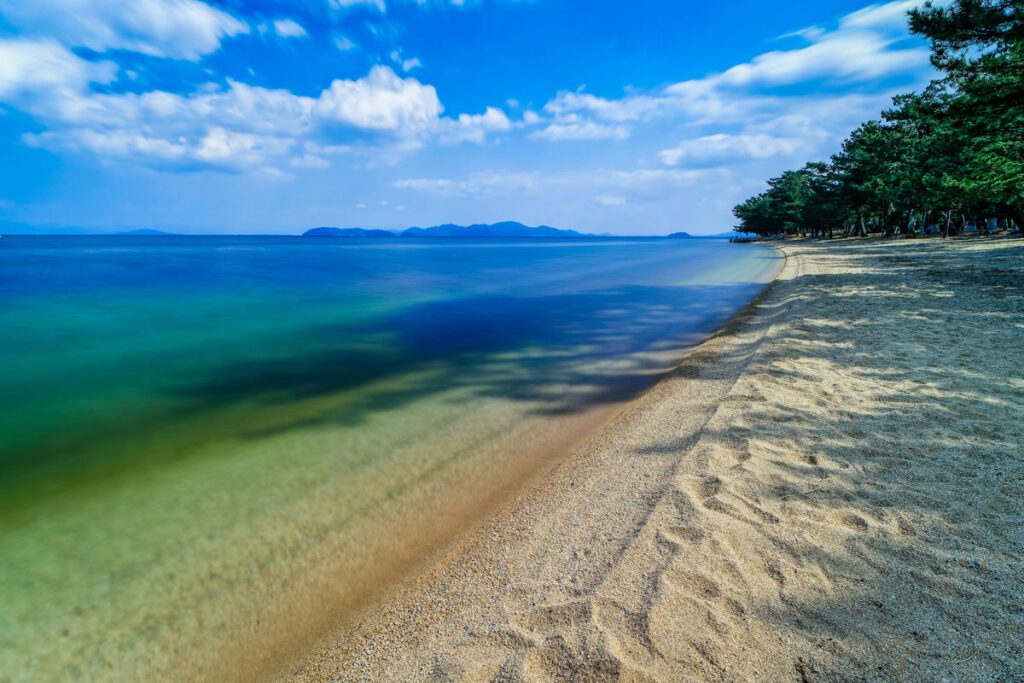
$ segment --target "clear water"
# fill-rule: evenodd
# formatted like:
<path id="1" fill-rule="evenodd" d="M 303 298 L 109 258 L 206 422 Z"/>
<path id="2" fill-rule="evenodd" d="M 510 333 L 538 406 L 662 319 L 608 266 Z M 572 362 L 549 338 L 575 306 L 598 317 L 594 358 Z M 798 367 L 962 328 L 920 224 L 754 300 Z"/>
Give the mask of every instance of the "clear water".
<path id="1" fill-rule="evenodd" d="M 269 658 L 286 655 L 288 639 L 315 635 L 439 543 L 525 472 L 540 465 L 581 430 L 652 382 L 684 349 L 747 303 L 779 266 L 769 249 L 714 241 L 647 239 L 519 240 L 308 239 L 280 237 L 3 237 L 0 248 L 0 681 L 215 676 L 202 662 L 259 646 Z"/>

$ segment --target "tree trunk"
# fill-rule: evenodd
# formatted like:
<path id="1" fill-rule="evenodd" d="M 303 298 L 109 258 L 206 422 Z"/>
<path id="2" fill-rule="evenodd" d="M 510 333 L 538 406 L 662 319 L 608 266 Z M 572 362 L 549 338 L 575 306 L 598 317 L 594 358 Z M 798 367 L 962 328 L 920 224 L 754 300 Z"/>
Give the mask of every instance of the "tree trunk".
<path id="1" fill-rule="evenodd" d="M 1019 209 L 1014 209 L 1011 218 L 1011 226 L 1015 225 L 1020 231 L 1018 236 L 1024 238 L 1024 208 L 1017 208 Z"/>

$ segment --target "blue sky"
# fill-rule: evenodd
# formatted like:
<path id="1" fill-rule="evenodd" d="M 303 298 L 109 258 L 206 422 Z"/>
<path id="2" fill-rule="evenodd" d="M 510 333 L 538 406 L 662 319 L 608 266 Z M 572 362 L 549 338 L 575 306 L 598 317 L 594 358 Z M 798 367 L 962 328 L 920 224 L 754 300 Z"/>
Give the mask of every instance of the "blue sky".
<path id="1" fill-rule="evenodd" d="M 917 0 L 872 4 L 850 1 L 705 3 L 659 0 L 273 0 L 0 0 L 0 231 L 163 229 L 191 233 L 294 233 L 316 225 L 384 227 L 511 220 L 619 234 L 712 233 L 732 227 L 731 207 L 780 171 L 832 153 L 853 126 L 878 114 L 893 94 L 919 87 L 931 77 L 926 45 L 906 32 L 905 13 Z"/>

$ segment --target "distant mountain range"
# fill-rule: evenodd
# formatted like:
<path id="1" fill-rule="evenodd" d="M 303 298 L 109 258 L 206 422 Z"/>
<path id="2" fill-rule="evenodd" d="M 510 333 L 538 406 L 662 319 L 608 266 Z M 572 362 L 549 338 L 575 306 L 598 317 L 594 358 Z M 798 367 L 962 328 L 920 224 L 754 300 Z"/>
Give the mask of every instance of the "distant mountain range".
<path id="1" fill-rule="evenodd" d="M 396 237 L 421 238 L 575 238 L 627 237 L 610 233 L 592 234 L 569 229 L 560 229 L 545 225 L 529 226 L 513 221 L 505 221 L 492 224 L 477 224 L 467 225 L 445 224 L 428 227 L 412 227 L 402 230 L 391 230 L 360 228 L 344 228 L 325 226 L 309 229 L 303 232 L 302 237 L 367 238 L 392 238 Z M 0 232 L 10 235 L 99 235 L 132 236 L 175 236 L 181 234 L 162 230 L 145 228 L 110 233 L 72 227 L 38 226 L 15 224 L 5 224 Z M 735 237 L 753 236 L 730 231 L 711 235 L 694 235 L 681 231 L 666 236 L 671 239 L 721 239 Z"/>
<path id="2" fill-rule="evenodd" d="M 567 238 L 598 237 L 602 235 L 585 234 L 575 230 L 559 229 L 548 226 L 528 226 L 513 220 L 491 224 L 478 224 L 468 225 L 444 224 L 425 228 L 413 227 L 398 231 L 358 228 L 318 227 L 305 231 L 304 237 L 400 238 L 519 238 L 534 237 Z M 676 232 L 667 236 L 671 239 L 726 239 L 739 235 L 731 231 L 710 235 L 692 235 L 686 232 Z"/>
<path id="3" fill-rule="evenodd" d="M 590 236 L 574 230 L 557 229 L 549 226 L 527 226 L 517 222 L 507 221 L 493 224 L 475 224 L 466 226 L 451 224 L 444 224 L 426 228 L 412 227 L 402 231 L 392 231 L 357 228 L 319 227 L 305 231 L 302 236 L 309 237 L 394 237 L 417 238 L 475 238 L 480 237 L 503 238 L 536 237 L 586 237 Z"/>

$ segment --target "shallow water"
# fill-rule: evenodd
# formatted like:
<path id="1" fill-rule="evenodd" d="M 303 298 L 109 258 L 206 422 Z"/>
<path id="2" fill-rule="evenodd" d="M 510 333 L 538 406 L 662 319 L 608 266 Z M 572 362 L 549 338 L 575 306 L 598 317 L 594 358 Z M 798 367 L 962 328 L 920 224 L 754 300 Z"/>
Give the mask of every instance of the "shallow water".
<path id="1" fill-rule="evenodd" d="M 511 240 L 366 240 L 236 237 L 4 237 L 0 247 L 0 671 L 13 680 L 221 677 L 207 662 L 260 646 L 259 668 L 322 631 L 457 531 L 467 521 L 669 368 L 684 350 L 742 306 L 779 267 L 769 248 L 712 241 L 649 239 Z"/>

